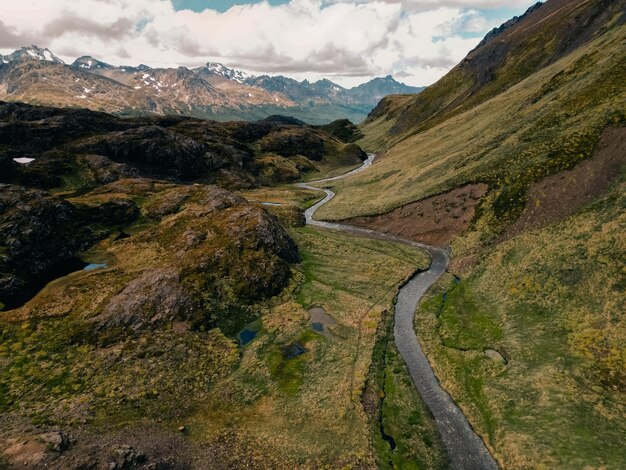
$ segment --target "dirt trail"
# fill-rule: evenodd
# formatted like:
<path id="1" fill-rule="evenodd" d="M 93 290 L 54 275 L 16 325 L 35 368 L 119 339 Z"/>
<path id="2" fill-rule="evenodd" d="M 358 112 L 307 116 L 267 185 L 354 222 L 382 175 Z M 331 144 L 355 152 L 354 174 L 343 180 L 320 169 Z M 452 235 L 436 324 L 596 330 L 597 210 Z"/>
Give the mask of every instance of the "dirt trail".
<path id="1" fill-rule="evenodd" d="M 418 341 L 413 324 L 414 313 L 421 298 L 445 271 L 449 263 L 449 253 L 444 249 L 423 244 L 397 236 L 378 232 L 365 228 L 343 224 L 316 220 L 313 215 L 322 206 L 330 201 L 335 195 L 332 191 L 314 186 L 334 181 L 363 171 L 373 163 L 375 155 L 370 155 L 362 166 L 343 175 L 297 185 L 302 188 L 312 190 L 324 191 L 327 196 L 305 211 L 305 218 L 308 225 L 324 228 L 338 230 L 356 235 L 401 243 L 425 250 L 429 253 L 432 261 L 427 271 L 417 273 L 399 290 L 395 311 L 394 340 L 408 368 L 416 388 L 433 415 L 447 452 L 450 468 L 461 470 L 477 470 L 498 469 L 497 464 L 480 438 L 472 429 L 466 418 L 447 392 L 442 387 L 435 375 Z"/>

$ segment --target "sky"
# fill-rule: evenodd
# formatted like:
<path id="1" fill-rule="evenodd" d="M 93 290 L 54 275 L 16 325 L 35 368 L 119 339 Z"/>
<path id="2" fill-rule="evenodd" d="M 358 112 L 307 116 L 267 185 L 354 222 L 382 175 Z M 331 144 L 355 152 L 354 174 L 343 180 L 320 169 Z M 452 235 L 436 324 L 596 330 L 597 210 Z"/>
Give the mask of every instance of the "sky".
<path id="1" fill-rule="evenodd" d="M 442 76 L 476 46 L 488 31 L 514 16 L 522 13 L 537 0 L 216 0 L 0 0 L 0 53 L 6 54 L 22 46 L 33 44 L 48 48 L 68 63 L 85 54 L 115 65 L 136 65 L 143 63 L 154 67 L 199 66 L 211 60 L 253 74 L 285 75 L 301 80 L 330 79 L 344 86 L 353 86 L 377 76 L 393 75 L 398 80 L 413 86 L 427 86 Z"/>

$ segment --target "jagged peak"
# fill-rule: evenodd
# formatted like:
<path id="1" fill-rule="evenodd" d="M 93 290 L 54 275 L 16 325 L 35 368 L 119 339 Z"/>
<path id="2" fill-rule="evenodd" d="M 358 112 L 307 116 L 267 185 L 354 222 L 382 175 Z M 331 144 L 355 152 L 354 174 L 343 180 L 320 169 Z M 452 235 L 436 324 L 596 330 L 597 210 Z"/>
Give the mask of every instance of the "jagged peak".
<path id="1" fill-rule="evenodd" d="M 0 62 L 6 63 L 27 60 L 31 60 L 46 61 L 60 64 L 64 64 L 64 61 L 59 58 L 55 55 L 47 48 L 42 48 L 35 45 L 25 46 L 6 56 L 0 56 Z"/>
<path id="2" fill-rule="evenodd" d="M 103 68 L 113 68 L 110 64 L 106 63 L 94 58 L 93 56 L 81 56 L 75 60 L 72 64 L 72 66 L 84 69 Z"/>
<path id="3" fill-rule="evenodd" d="M 230 80 L 236 81 L 240 83 L 244 83 L 247 78 L 249 78 L 248 74 L 242 71 L 233 69 L 228 67 L 223 64 L 215 62 L 209 62 L 198 68 L 201 70 L 205 70 L 215 75 L 221 76 Z"/>

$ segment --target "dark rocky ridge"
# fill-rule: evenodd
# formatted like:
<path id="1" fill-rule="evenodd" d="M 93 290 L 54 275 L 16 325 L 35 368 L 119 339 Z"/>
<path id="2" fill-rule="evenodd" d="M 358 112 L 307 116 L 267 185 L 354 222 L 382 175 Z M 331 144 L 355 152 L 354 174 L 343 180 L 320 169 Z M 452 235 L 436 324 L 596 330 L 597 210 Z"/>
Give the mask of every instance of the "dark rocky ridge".
<path id="1" fill-rule="evenodd" d="M 0 301 L 10 308 L 21 306 L 50 280 L 83 267 L 79 259 L 86 250 L 105 238 L 138 250 L 137 244 L 156 244 L 174 256 L 161 258 L 157 266 L 132 275 L 125 286 L 96 312 L 92 322 L 96 330 L 153 328 L 178 319 L 200 326 L 228 324 L 228 315 L 248 304 L 280 292 L 290 277 L 289 264 L 299 260 L 297 247 L 274 216 L 228 191 L 208 184 L 215 183 L 229 187 L 247 187 L 274 182 L 265 170 L 267 154 L 275 161 L 294 159 L 293 167 L 314 169 L 317 163 L 331 163 L 335 158 L 350 163 L 359 162 L 365 154 L 353 144 L 345 144 L 323 130 L 279 119 L 255 123 L 221 123 L 176 117 L 124 119 L 88 110 L 58 109 L 0 102 Z M 150 227 L 130 236 L 124 231 L 142 221 L 149 221 Z M 21 156 L 35 160 L 24 165 L 13 160 Z M 288 177 L 300 178 L 298 171 Z"/>
<path id="2" fill-rule="evenodd" d="M 94 233 L 88 228 L 80 229 L 81 217 L 76 207 L 68 202 L 51 196 L 43 191 L 31 190 L 17 186 L 0 184 L 0 245 L 2 252 L 0 259 L 0 300 L 9 305 L 38 277 L 61 263 L 72 259 L 75 252 L 86 247 L 94 237 Z"/>
<path id="3" fill-rule="evenodd" d="M 323 129 L 299 124 L 291 120 L 268 120 L 257 122 L 241 122 L 221 123 L 190 118 L 174 117 L 119 118 L 108 114 L 79 109 L 61 109 L 0 102 L 0 182 L 23 184 L 47 189 L 63 185 L 62 177 L 73 175 L 87 188 L 96 186 L 102 182 L 118 177 L 140 176 L 168 178 L 178 181 L 195 181 L 248 187 L 273 182 L 259 179 L 265 164 L 260 157 L 269 152 L 287 158 L 300 155 L 314 162 L 325 163 L 341 160 L 348 164 L 362 161 L 367 157 L 357 146 L 346 144 Z M 17 157 L 28 157 L 37 159 L 29 165 L 20 165 L 12 160 Z M 308 168 L 315 169 L 315 163 Z"/>
<path id="4" fill-rule="evenodd" d="M 525 13 L 519 16 L 515 16 L 498 27 L 496 27 L 489 31 L 481 41 L 476 48 L 474 48 L 471 52 L 480 48 L 490 41 L 498 36 L 502 33 L 521 21 L 544 4 L 540 1 L 535 4 L 527 9 Z"/>

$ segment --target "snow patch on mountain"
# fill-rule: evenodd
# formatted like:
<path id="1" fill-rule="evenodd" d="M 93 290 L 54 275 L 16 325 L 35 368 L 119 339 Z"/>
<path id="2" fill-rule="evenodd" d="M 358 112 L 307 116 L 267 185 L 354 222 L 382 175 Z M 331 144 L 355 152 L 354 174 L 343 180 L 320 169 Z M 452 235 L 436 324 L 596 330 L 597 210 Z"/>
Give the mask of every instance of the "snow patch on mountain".
<path id="1" fill-rule="evenodd" d="M 4 56 L 0 55 L 0 62 L 4 63 L 17 62 L 25 60 L 36 60 L 64 64 L 62 60 L 56 56 L 47 48 L 44 49 L 34 45 L 29 47 L 23 47 L 8 55 Z"/>
<path id="2" fill-rule="evenodd" d="M 229 68 L 220 63 L 215 63 L 209 62 L 199 69 L 204 69 L 210 72 L 215 75 L 221 76 L 230 80 L 233 80 L 240 83 L 244 83 L 249 76 L 248 74 L 242 71 Z"/>

